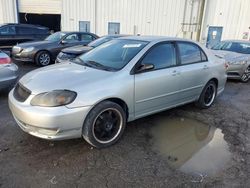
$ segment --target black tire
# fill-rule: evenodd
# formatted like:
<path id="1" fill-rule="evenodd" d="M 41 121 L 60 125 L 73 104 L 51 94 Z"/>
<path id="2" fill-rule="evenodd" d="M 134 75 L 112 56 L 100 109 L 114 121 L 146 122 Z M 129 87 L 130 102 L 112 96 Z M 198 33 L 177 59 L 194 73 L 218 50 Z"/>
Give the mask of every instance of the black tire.
<path id="1" fill-rule="evenodd" d="M 122 135 L 126 126 L 126 115 L 122 107 L 119 105 L 113 102 L 109 101 L 103 101 L 95 106 L 89 113 L 86 118 L 83 126 L 82 133 L 83 138 L 90 144 L 95 147 L 98 148 L 102 148 L 107 147 L 112 145 L 118 141 Z M 112 117 L 117 115 L 117 117 L 113 118 Z M 111 137 L 108 140 L 107 137 Z"/>
<path id="2" fill-rule="evenodd" d="M 41 51 L 37 53 L 35 57 L 35 63 L 39 66 L 43 66 L 41 67 L 49 65 L 51 62 L 51 58 L 50 54 L 46 51 Z"/>
<path id="3" fill-rule="evenodd" d="M 217 93 L 217 87 L 215 82 L 211 80 L 211 81 L 208 82 L 203 89 L 203 90 L 197 102 L 196 101 L 196 106 L 200 107 L 198 108 L 206 109 L 210 107 L 211 107 L 215 100 Z"/>
<path id="4" fill-rule="evenodd" d="M 243 75 L 241 77 L 241 82 L 246 83 L 250 80 L 250 66 L 248 66 L 245 71 Z"/>

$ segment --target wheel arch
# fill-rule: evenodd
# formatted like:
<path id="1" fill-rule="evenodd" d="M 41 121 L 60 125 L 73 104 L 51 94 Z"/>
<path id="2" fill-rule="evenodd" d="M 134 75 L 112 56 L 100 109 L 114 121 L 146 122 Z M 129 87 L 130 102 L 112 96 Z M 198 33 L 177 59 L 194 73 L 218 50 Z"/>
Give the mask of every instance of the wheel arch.
<path id="1" fill-rule="evenodd" d="M 216 86 L 218 90 L 219 83 L 218 79 L 214 77 L 215 78 L 210 79 L 207 83 L 211 81 L 214 81 L 216 85 Z"/>
<path id="2" fill-rule="evenodd" d="M 129 116 L 129 109 L 127 103 L 125 101 L 118 97 L 108 97 L 110 98 L 106 98 L 99 101 L 94 104 L 91 108 L 88 113 L 89 114 L 92 109 L 97 105 L 105 101 L 110 101 L 115 103 L 122 107 L 122 108 L 124 111 L 126 115 L 126 121 L 128 120 Z"/>

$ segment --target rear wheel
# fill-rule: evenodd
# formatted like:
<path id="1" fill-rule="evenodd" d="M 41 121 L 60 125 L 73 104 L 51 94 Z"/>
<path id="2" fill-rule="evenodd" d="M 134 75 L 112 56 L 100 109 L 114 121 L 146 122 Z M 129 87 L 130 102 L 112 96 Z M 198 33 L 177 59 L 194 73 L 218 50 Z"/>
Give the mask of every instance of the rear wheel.
<path id="1" fill-rule="evenodd" d="M 241 77 L 241 81 L 245 83 L 247 83 L 249 81 L 250 77 L 250 67 L 249 65 Z"/>
<path id="2" fill-rule="evenodd" d="M 39 51 L 35 57 L 35 61 L 37 65 L 42 66 L 46 66 L 50 64 L 51 62 L 51 58 L 50 54 L 46 51 L 40 51 L 40 53 Z"/>
<path id="3" fill-rule="evenodd" d="M 83 126 L 83 130 L 82 134 L 84 139 L 89 143 L 95 147 L 100 148 L 108 147 L 108 146 L 112 145 L 118 141 L 122 135 L 124 131 L 126 124 L 126 116 L 124 111 L 121 106 L 115 103 L 109 101 L 105 101 L 96 105 L 90 112 L 86 118 Z"/>
<path id="4" fill-rule="evenodd" d="M 196 103 L 197 106 L 204 109 L 209 108 L 214 102 L 215 98 L 217 94 L 217 87 L 214 81 L 212 81 L 212 80 L 208 82 L 204 88 L 200 96 L 198 101 Z"/>

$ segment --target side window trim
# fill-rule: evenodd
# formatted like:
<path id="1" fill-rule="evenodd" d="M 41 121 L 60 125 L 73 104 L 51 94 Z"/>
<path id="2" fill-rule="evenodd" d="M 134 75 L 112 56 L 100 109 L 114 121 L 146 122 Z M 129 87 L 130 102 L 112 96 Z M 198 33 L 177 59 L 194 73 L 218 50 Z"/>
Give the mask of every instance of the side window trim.
<path id="1" fill-rule="evenodd" d="M 208 60 L 207 54 L 206 54 L 202 48 L 198 45 L 192 42 L 186 41 L 176 41 L 176 43 L 175 41 L 176 45 L 178 56 L 179 65 L 178 63 L 179 66 L 184 66 L 193 64 L 207 62 Z M 184 43 L 192 45 L 198 47 L 198 48 L 200 51 L 201 61 L 198 61 L 186 64 L 182 64 L 181 62 L 181 58 L 180 51 L 178 43 Z M 202 53 L 204 54 L 205 58 L 205 60 L 202 60 Z"/>
<path id="2" fill-rule="evenodd" d="M 177 46 L 175 43 L 177 42 L 175 41 L 162 41 L 164 42 L 160 42 L 156 44 L 155 44 L 148 49 L 146 53 L 143 54 L 143 55 L 137 62 L 131 70 L 130 73 L 131 75 L 140 74 L 142 73 L 155 71 L 159 70 L 166 69 L 179 66 L 178 62 L 179 62 L 178 52 L 176 51 L 178 51 Z M 143 72 L 141 72 L 137 73 L 136 71 L 141 63 L 142 61 L 145 57 L 151 50 L 159 45 L 161 45 L 162 44 L 172 44 L 175 50 L 176 61 L 176 65 L 174 65 L 167 67 L 155 69 L 150 70 Z"/>

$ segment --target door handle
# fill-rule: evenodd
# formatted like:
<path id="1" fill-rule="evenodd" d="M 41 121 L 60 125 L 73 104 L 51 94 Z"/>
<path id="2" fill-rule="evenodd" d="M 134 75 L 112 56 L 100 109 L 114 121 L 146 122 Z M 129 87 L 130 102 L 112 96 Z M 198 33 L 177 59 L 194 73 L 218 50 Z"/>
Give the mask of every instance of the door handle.
<path id="1" fill-rule="evenodd" d="M 203 69 L 209 69 L 209 68 L 206 64 L 205 66 L 204 64 Z"/>
<path id="2" fill-rule="evenodd" d="M 176 70 L 172 71 L 172 76 L 180 75 L 180 72 Z"/>

